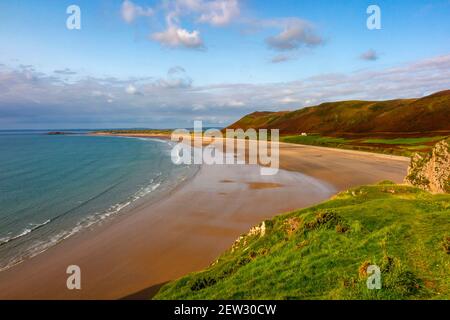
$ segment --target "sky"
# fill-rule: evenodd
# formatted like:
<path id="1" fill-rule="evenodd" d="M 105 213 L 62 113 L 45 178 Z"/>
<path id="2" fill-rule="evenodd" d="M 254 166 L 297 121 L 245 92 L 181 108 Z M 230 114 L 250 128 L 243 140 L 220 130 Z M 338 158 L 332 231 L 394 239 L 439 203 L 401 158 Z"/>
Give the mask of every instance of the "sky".
<path id="1" fill-rule="evenodd" d="M 203 120 L 206 126 L 225 126 L 254 111 L 294 110 L 330 101 L 353 99 L 376 100 L 419 97 L 450 87 L 450 0 L 425 1 L 421 0 L 371 0 L 314 1 L 296 0 L 263 1 L 253 0 L 52 0 L 30 1 L 0 1 L 0 129 L 144 128 L 173 128 L 192 127 L 194 120 Z M 369 29 L 366 22 L 372 18 L 373 11 L 367 12 L 370 5 L 376 5 L 380 12 L 380 29 Z M 73 23 L 72 11 L 66 12 L 72 4 L 80 9 L 80 29 L 67 28 L 67 20 Z"/>

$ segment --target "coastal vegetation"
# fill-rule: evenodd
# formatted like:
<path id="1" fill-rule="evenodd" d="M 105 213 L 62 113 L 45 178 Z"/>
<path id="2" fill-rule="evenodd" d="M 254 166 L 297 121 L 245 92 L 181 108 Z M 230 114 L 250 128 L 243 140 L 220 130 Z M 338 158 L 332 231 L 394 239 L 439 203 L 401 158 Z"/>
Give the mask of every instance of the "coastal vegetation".
<path id="1" fill-rule="evenodd" d="M 233 246 L 204 271 L 193 273 L 163 286 L 155 298 L 160 299 L 450 299 L 450 194 L 434 195 L 413 186 L 399 185 L 386 181 L 379 184 L 359 187 L 340 193 L 330 200 L 319 205 L 285 214 L 266 221 L 238 239 Z M 369 276 L 367 270 L 369 264 L 380 267 L 382 286 L 381 290 L 369 290 L 366 283 Z"/>
<path id="2" fill-rule="evenodd" d="M 355 150 L 406 156 L 410 156 L 415 153 L 425 153 L 430 151 L 435 143 L 446 138 L 443 136 L 419 137 L 384 138 L 366 138 L 368 137 L 360 138 L 356 137 L 352 138 L 325 136 L 318 134 L 305 135 L 307 136 L 297 135 L 280 136 L 280 141 L 290 143 L 328 147 Z"/>

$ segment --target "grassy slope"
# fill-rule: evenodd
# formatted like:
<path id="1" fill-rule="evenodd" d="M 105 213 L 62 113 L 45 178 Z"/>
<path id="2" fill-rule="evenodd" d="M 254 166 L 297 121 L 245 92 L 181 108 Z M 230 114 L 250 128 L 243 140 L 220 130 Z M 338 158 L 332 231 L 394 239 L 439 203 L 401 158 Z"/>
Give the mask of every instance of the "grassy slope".
<path id="1" fill-rule="evenodd" d="M 262 128 L 279 129 L 282 135 L 298 134 L 302 132 L 315 133 L 326 135 L 341 136 L 351 134 L 372 136 L 376 134 L 399 134 L 412 133 L 420 135 L 426 133 L 443 131 L 450 132 L 450 89 L 419 99 L 402 99 L 386 101 L 347 101 L 324 103 L 318 106 L 306 108 L 290 112 L 257 112 L 247 115 L 228 128 L 257 129 Z"/>
<path id="2" fill-rule="evenodd" d="M 450 299 L 450 195 L 432 195 L 416 188 L 396 185 L 386 182 L 378 185 L 360 187 L 339 194 L 331 200 L 316 206 L 276 217 L 265 222 L 265 235 L 247 235 L 206 270 L 186 276 L 163 287 L 155 298 L 160 299 L 394 299 Z M 367 290 L 366 275 L 364 271 L 369 264 L 376 264 L 381 268 L 383 289 L 379 290 Z"/>
<path id="3" fill-rule="evenodd" d="M 324 136 L 317 134 L 305 136 L 296 135 L 294 136 L 283 136 L 279 139 L 283 142 L 310 145 L 357 150 L 407 156 L 411 156 L 415 152 L 423 153 L 430 151 L 436 142 L 445 138 L 445 136 L 406 138 L 407 137 L 390 139 L 384 138 L 349 138 Z"/>

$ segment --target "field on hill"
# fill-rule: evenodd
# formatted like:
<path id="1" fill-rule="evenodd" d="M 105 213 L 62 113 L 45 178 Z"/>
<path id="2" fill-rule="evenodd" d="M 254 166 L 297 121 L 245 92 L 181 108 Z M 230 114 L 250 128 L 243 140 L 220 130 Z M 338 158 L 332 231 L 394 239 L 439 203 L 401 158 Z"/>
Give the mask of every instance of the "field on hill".
<path id="1" fill-rule="evenodd" d="M 410 156 L 415 152 L 424 153 L 429 152 L 437 142 L 446 138 L 445 136 L 420 137 L 384 138 L 375 137 L 371 138 L 362 138 L 356 137 L 350 138 L 326 136 L 323 136 L 319 134 L 313 134 L 306 136 L 297 135 L 293 136 L 284 136 L 280 137 L 280 141 L 283 142 L 310 145 L 356 150 L 406 156 Z"/>
<path id="2" fill-rule="evenodd" d="M 206 270 L 183 277 L 164 286 L 157 295 L 155 299 L 450 299 L 450 195 L 433 195 L 416 188 L 384 182 L 377 185 L 358 187 L 339 194 L 332 199 L 319 205 L 279 216 L 254 228 L 246 235 L 239 238 L 234 245 Z M 380 267 L 382 288 L 378 290 L 370 290 L 367 286 L 367 268 L 370 264 Z"/>

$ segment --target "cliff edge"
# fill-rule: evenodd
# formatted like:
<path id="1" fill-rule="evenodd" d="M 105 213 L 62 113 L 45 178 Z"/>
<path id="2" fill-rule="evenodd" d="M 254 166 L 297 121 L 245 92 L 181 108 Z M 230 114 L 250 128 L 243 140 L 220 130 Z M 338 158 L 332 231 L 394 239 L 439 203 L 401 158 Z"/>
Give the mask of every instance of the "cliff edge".
<path id="1" fill-rule="evenodd" d="M 441 141 L 436 144 L 431 152 L 425 155 L 416 154 L 412 157 L 410 165 L 408 169 L 408 174 L 405 180 L 406 183 L 434 193 L 450 193 L 450 138 Z"/>

